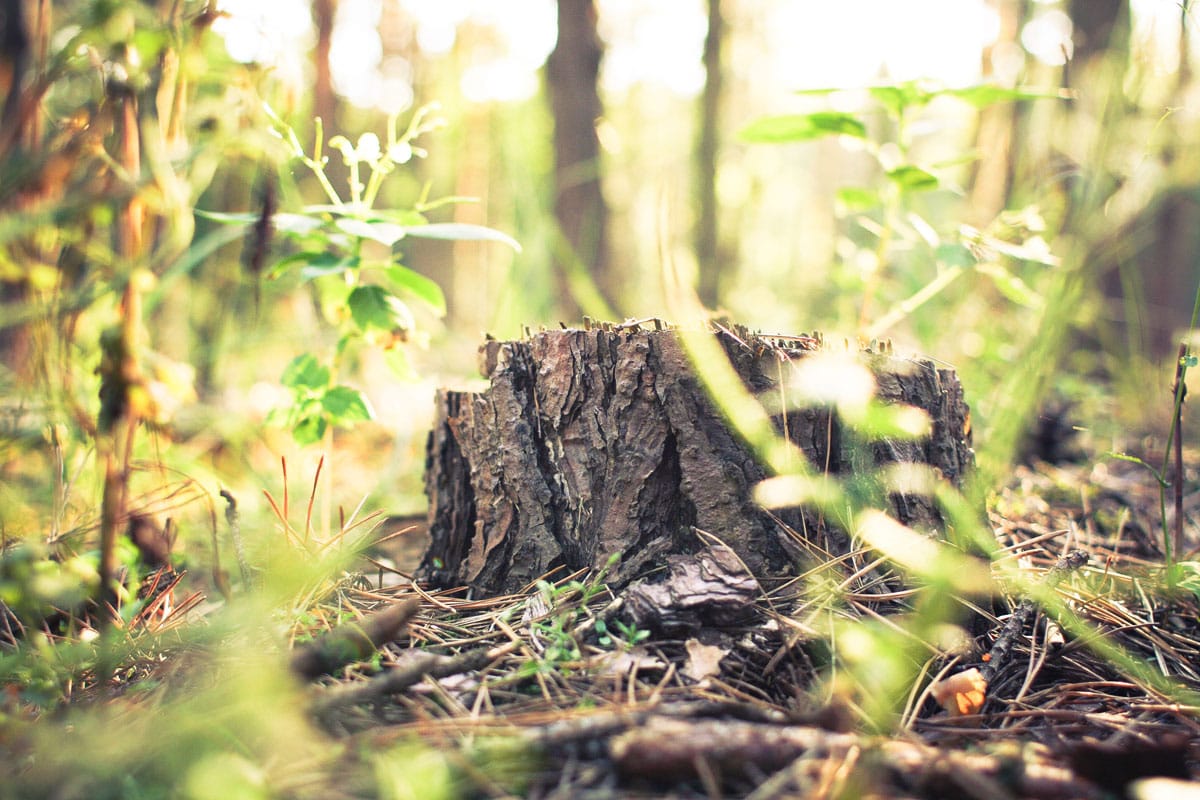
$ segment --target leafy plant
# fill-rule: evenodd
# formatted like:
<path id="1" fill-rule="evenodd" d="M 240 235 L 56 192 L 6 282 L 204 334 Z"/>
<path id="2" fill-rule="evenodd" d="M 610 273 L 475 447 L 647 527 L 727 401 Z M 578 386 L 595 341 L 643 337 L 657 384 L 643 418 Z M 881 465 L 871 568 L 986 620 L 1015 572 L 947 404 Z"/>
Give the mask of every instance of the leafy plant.
<path id="1" fill-rule="evenodd" d="M 649 638 L 651 634 L 650 630 L 639 629 L 635 623 L 627 623 L 618 619 L 612 620 L 612 631 L 604 619 L 595 619 L 594 628 L 599 637 L 597 642 L 604 647 L 609 647 L 616 645 L 627 649 L 641 643 Z"/>
<path id="2" fill-rule="evenodd" d="M 557 586 L 543 579 L 536 583 L 537 594 L 532 602 L 537 604 L 532 608 L 545 610 L 531 627 L 542 640 L 540 659 L 529 662 L 528 671 L 565 670 L 570 662 L 581 660 L 580 638 L 586 627 L 591 626 L 600 636 L 600 642 L 604 647 L 613 644 L 605 621 L 591 616 L 588 608 L 593 599 L 607 590 L 603 581 L 606 573 L 620 558 L 620 553 L 614 553 L 606 564 L 586 581 L 572 580 Z M 615 623 L 625 641 L 632 644 L 642 641 L 650 634 L 646 631 L 638 631 L 636 627 Z"/>
<path id="3" fill-rule="evenodd" d="M 963 276 L 973 273 L 990 280 L 1006 299 L 1035 308 L 1041 301 L 1010 265 L 1024 263 L 1052 266 L 1058 263 L 1041 236 L 1045 226 L 1036 207 L 1004 213 L 983 231 L 964 224 L 948 231 L 919 213 L 915 199 L 937 190 L 955 190 L 947 171 L 962 164 L 963 158 L 940 164 L 923 164 L 914 156 L 914 124 L 923 110 L 938 98 L 953 98 L 980 109 L 1001 102 L 1063 97 L 1062 92 L 983 85 L 948 89 L 922 80 L 869 87 L 865 91 L 875 110 L 882 110 L 887 123 L 879 134 L 872 134 L 869 106 L 858 113 L 825 110 L 767 117 L 747 125 L 739 135 L 746 142 L 775 144 L 811 141 L 835 135 L 856 141 L 878 164 L 880 179 L 877 186 L 844 186 L 836 192 L 839 206 L 875 244 L 841 252 L 841 292 L 853 288 L 861 298 L 857 325 L 859 335 L 867 339 L 879 338 Z M 907 297 L 895 297 L 886 312 L 876 316 L 875 305 L 902 252 L 920 252 L 924 261 L 933 265 L 933 277 Z M 804 90 L 803 95 L 829 96 L 839 89 Z"/>
<path id="4" fill-rule="evenodd" d="M 291 403 L 272 417 L 274 421 L 290 428 L 297 442 L 308 445 L 322 440 L 331 426 L 348 425 L 373 418 L 372 408 L 361 391 L 338 382 L 339 365 L 348 346 L 357 341 L 381 347 L 389 364 L 401 377 L 413 374 L 402 346 L 420 336 L 412 303 L 441 318 L 446 312 L 446 299 L 439 284 L 405 265 L 396 247 L 405 238 L 496 241 L 520 251 L 520 245 L 508 235 L 481 225 L 429 222 L 426 215 L 440 206 L 465 200 L 455 197 L 430 200 L 428 184 L 411 209 L 377 209 L 376 204 L 387 175 L 427 152 L 416 144 L 417 139 L 445 124 L 433 114 L 435 106 L 419 108 L 401 132 L 396 114 L 389 117 L 385 141 L 367 131 L 354 143 L 340 134 L 329 139 L 328 146 L 339 153 L 348 169 L 348 196 L 342 197 L 329 179 L 321 119 L 316 120 L 315 143 L 311 155 L 303 148 L 294 130 L 268 107 L 264 107 L 291 159 L 298 161 L 314 175 L 328 202 L 301 207 L 299 212 L 273 213 L 268 202 L 263 214 L 198 212 L 208 218 L 233 225 L 264 226 L 293 241 L 298 250 L 278 260 L 266 273 L 270 280 L 295 271 L 302 282 L 315 282 L 327 315 L 340 332 L 332 357 L 323 362 L 310 352 L 299 355 L 286 368 L 280 381 L 291 391 Z"/>
<path id="5" fill-rule="evenodd" d="M 813 509 L 902 572 L 913 591 L 906 593 L 904 613 L 881 623 L 839 620 L 838 603 L 822 602 L 829 594 L 814 580 L 808 589 L 821 613 L 805 619 L 830 638 L 833 662 L 821 695 L 833 694 L 849 702 L 867 723 L 885 729 L 903 722 L 930 667 L 929 657 L 948 659 L 962 633 L 956 624 L 963 599 L 997 587 L 1030 600 L 1130 679 L 1183 701 L 1194 695 L 1099 633 L 1049 587 L 1038 585 L 1010 563 L 998 558 L 996 540 L 980 518 L 979 509 L 950 486 L 908 469 L 908 475 L 856 469 L 850 479 L 836 481 L 815 472 L 773 425 L 767 410 L 748 392 L 711 336 L 683 333 L 681 337 L 710 397 L 774 475 L 757 487 L 756 497 L 763 506 L 802 506 Z M 747 141 L 795 143 L 837 134 L 862 141 L 880 166 L 880 189 L 847 187 L 838 199 L 876 239 L 870 274 L 864 282 L 858 329 L 871 337 L 887 330 L 963 275 L 982 272 L 1009 299 L 1035 309 L 1042 318 L 1063 316 L 1062 290 L 1044 300 L 1012 269 L 1017 263 L 1057 264 L 1039 233 L 1045 225 L 1036 209 L 1002 213 L 984 232 L 962 226 L 946 238 L 912 208 L 914 198 L 947 185 L 938 168 L 912 161 L 907 133 L 908 115 L 942 93 L 979 105 L 1006 99 L 1027 99 L 1023 91 L 926 90 L 917 84 L 868 90 L 895 128 L 897 141 L 870 139 L 868 122 L 856 115 L 828 111 L 760 120 L 743 131 Z M 854 395 L 853 388 L 867 383 L 830 375 L 826 381 L 798 381 L 799 385 L 837 386 L 832 396 L 806 398 L 833 406 L 859 447 L 903 437 L 904 426 L 882 427 L 867 423 L 861 410 L 873 407 L 871 387 Z M 899 243 L 919 245 L 936 256 L 937 276 L 877 319 L 870 311 L 875 294 L 894 266 Z M 885 490 L 897 477 L 910 482 L 908 490 L 935 498 L 949 533 L 950 544 L 930 539 L 895 521 L 885 510 Z M 704 313 L 687 285 L 679 281 L 673 288 L 674 316 L 690 318 Z M 1182 397 L 1183 375 L 1195 362 L 1181 351 L 1175 391 L 1176 413 Z M 1189 561 L 1181 571 L 1183 587 L 1196 592 L 1195 567 Z M 962 551 L 968 549 L 992 556 L 991 565 Z M 1167 466 L 1156 474 L 1164 491 Z M 906 715 L 898 713 L 908 697 Z"/>

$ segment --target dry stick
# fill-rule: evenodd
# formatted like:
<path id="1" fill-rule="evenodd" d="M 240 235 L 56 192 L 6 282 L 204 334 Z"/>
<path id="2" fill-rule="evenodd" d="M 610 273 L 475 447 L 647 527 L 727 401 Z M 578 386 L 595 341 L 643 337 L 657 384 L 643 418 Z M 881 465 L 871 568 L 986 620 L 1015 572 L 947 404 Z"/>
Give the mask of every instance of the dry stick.
<path id="1" fill-rule="evenodd" d="M 979 670 L 982 677 L 990 684 L 995 676 L 1009 659 L 1025 625 L 1034 612 L 1036 605 L 1032 599 L 1026 598 L 1012 614 L 998 636 L 990 651 L 988 660 Z M 1086 564 L 1089 556 L 1086 551 L 1076 550 L 1063 555 L 1058 561 L 1042 578 L 1042 584 L 1048 589 L 1052 589 L 1067 572 L 1075 570 Z"/>
<path id="2" fill-rule="evenodd" d="M 232 601 L 232 593 L 227 576 L 221 566 L 219 539 L 219 535 L 215 504 L 210 497 L 206 496 L 210 520 L 212 555 L 212 581 L 226 602 Z"/>
<path id="3" fill-rule="evenodd" d="M 286 459 L 286 455 L 281 458 L 281 465 L 283 481 L 283 513 L 281 518 L 286 528 L 288 523 L 289 505 L 288 480 Z"/>
<path id="4" fill-rule="evenodd" d="M 228 490 L 221 488 L 219 494 L 227 503 L 225 514 L 243 582 L 244 589 L 250 589 L 253 576 L 247 560 L 243 540 L 241 536 L 240 525 L 236 499 Z"/>
<path id="5" fill-rule="evenodd" d="M 440 678 L 481 669 L 493 661 L 507 655 L 517 649 L 520 643 L 515 642 L 492 648 L 484 647 L 466 651 L 451 657 L 445 657 L 430 653 L 415 654 L 410 663 L 396 667 L 361 684 L 341 687 L 327 691 L 313 703 L 312 713 L 319 718 L 336 709 L 357 704 L 375 702 L 389 695 L 398 694 L 427 677 Z"/>
<path id="6" fill-rule="evenodd" d="M 318 491 L 321 472 L 324 464 L 325 456 L 321 455 L 314 476 L 312 489 L 309 497 L 305 520 L 304 543 L 306 549 L 309 545 L 312 529 L 312 519 L 313 505 Z"/>
<path id="7" fill-rule="evenodd" d="M 290 662 L 290 669 L 302 678 L 309 679 L 332 673 L 344 665 L 370 657 L 380 647 L 396 639 L 419 609 L 420 601 L 415 597 L 375 612 L 358 621 L 341 625 L 295 650 Z"/>

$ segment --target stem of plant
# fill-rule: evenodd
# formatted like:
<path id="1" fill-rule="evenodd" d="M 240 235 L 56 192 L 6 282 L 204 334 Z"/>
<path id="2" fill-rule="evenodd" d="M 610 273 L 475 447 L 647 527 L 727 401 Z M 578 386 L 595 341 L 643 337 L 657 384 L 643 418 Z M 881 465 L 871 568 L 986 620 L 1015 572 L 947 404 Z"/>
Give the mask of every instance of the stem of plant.
<path id="1" fill-rule="evenodd" d="M 333 205 L 342 206 L 343 202 L 336 190 L 329 181 L 324 168 L 323 143 L 324 133 L 322 120 L 319 116 L 314 119 L 315 133 L 314 154 L 310 158 L 301 151 L 300 157 L 313 173 L 325 193 Z M 290 138 L 295 139 L 294 132 Z M 291 128 L 287 129 L 291 134 Z"/>
<path id="2" fill-rule="evenodd" d="M 897 227 L 896 218 L 900 212 L 903 199 L 900 187 L 890 182 L 886 187 L 881 230 L 874 253 L 874 263 L 864 279 L 863 298 L 857 328 L 859 336 L 866 336 L 872 310 L 871 307 L 881 280 L 881 274 L 886 267 L 892 246 L 892 241 Z M 909 136 L 905 111 L 901 110 L 894 118 L 897 130 L 896 145 L 899 149 L 902 163 L 908 163 Z M 880 166 L 887 168 L 881 161 Z"/>
<path id="3" fill-rule="evenodd" d="M 1188 361 L 1189 349 L 1186 342 L 1181 342 L 1178 351 L 1173 389 L 1174 401 L 1171 432 L 1168 438 L 1166 460 L 1174 444 L 1174 465 L 1173 488 L 1174 501 L 1173 540 L 1167 553 L 1168 565 L 1178 558 L 1182 546 L 1183 502 L 1182 423 L 1182 411 L 1186 390 L 1185 379 Z"/>

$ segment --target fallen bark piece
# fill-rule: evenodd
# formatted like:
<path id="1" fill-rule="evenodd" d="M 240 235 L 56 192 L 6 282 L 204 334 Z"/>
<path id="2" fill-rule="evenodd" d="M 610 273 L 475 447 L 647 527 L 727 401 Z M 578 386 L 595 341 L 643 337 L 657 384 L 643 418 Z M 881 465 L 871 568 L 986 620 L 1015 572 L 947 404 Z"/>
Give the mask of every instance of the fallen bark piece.
<path id="1" fill-rule="evenodd" d="M 371 614 L 360 620 L 343 624 L 295 650 L 290 663 L 291 670 L 304 679 L 311 680 L 323 675 L 332 673 L 348 664 L 369 658 L 382 646 L 396 639 L 418 610 L 420 604 L 418 599 L 412 598 Z"/>
<path id="2" fill-rule="evenodd" d="M 680 634 L 714 626 L 718 627 L 736 625 L 745 621 L 755 601 L 762 593 L 759 583 L 732 550 L 723 546 L 716 546 L 692 555 L 672 555 L 667 557 L 668 575 L 665 580 L 648 579 L 634 583 L 625 593 L 625 611 L 637 626 L 657 633 Z"/>
<path id="3" fill-rule="evenodd" d="M 849 536 L 799 508 L 779 509 L 777 519 L 754 503 L 753 490 L 767 475 L 763 465 L 712 404 L 689 359 L 678 332 L 627 326 L 545 331 L 518 341 L 487 341 L 481 349 L 481 371 L 491 384 L 484 392 L 439 391 L 436 422 L 426 445 L 426 479 L 431 540 L 417 575 L 437 587 L 471 586 L 479 597 L 518 592 L 556 568 L 601 570 L 616 556 L 605 582 L 618 591 L 672 554 L 696 552 L 702 545 L 691 531 L 702 528 L 730 547 L 760 581 L 792 577 L 802 552 L 780 521 L 836 557 L 850 551 Z M 968 410 L 956 374 L 928 360 L 897 357 L 888 352 L 853 353 L 872 374 L 880 401 L 918 407 L 931 422 L 930 435 L 918 441 L 879 441 L 867 446 L 847 431 L 828 401 L 798 408 L 788 398 L 829 396 L 828 387 L 802 386 L 798 366 L 822 345 L 818 337 L 760 336 L 736 326 L 710 327 L 744 385 L 771 407 L 773 424 L 801 450 L 813 469 L 836 478 L 901 462 L 924 464 L 956 486 L 973 464 Z M 897 491 L 891 494 L 892 511 L 902 524 L 928 531 L 940 528 L 941 519 L 930 497 Z"/>

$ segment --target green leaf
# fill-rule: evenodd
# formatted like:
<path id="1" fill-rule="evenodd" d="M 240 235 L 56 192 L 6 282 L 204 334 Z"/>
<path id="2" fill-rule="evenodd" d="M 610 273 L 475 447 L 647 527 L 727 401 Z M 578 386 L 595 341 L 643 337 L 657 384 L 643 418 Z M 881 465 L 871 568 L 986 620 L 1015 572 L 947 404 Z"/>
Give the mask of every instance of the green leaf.
<path id="1" fill-rule="evenodd" d="M 893 117 L 901 117 L 908 108 L 925 106 L 936 96 L 937 91 L 928 89 L 916 81 L 909 81 L 898 84 L 870 87 L 868 91 L 872 98 L 884 106 Z"/>
<path id="2" fill-rule="evenodd" d="M 321 441 L 328 426 L 327 420 L 321 414 L 303 417 L 292 429 L 293 438 L 299 445 L 310 445 Z"/>
<path id="3" fill-rule="evenodd" d="M 847 91 L 846 87 L 820 87 L 816 88 L 807 88 L 794 90 L 794 94 L 806 96 L 824 96 Z"/>
<path id="4" fill-rule="evenodd" d="M 505 244 L 512 248 L 515 252 L 521 252 L 521 246 L 515 239 L 497 230 L 484 226 L 461 223 L 438 223 L 406 228 L 406 234 L 411 237 L 450 240 L 475 241 L 493 241 Z"/>
<path id="5" fill-rule="evenodd" d="M 324 226 L 324 221 L 318 217 L 293 213 L 279 213 L 271 216 L 271 223 L 274 229 L 280 233 L 292 235 L 306 235 Z"/>
<path id="6" fill-rule="evenodd" d="M 414 383 L 421 377 L 412 366 L 403 347 L 395 346 L 384 349 L 384 360 L 397 378 L 406 383 Z"/>
<path id="7" fill-rule="evenodd" d="M 400 289 L 425 303 L 439 318 L 445 315 L 447 308 L 444 294 L 439 284 L 425 276 L 400 264 L 396 263 L 389 266 L 385 272 L 388 276 Z"/>
<path id="8" fill-rule="evenodd" d="M 279 213 L 271 217 L 271 225 L 277 232 L 293 235 L 301 235 L 309 233 L 319 228 L 324 224 L 321 219 L 307 214 Z M 231 213 L 206 211 L 201 209 L 195 209 L 196 216 L 223 224 L 236 225 L 247 225 L 256 224 L 262 216 L 255 212 L 235 212 Z"/>
<path id="9" fill-rule="evenodd" d="M 1139 457 L 1121 452 L 1110 451 L 1104 454 L 1111 458 L 1118 460 L 1136 464 L 1147 468 L 1155 472 L 1153 467 Z"/>
<path id="10" fill-rule="evenodd" d="M 780 143 L 812 140 L 832 135 L 844 135 L 860 138 L 866 137 L 866 125 L 857 117 L 851 113 L 822 111 L 808 114 L 791 114 L 762 118 L 743 128 L 739 135 L 742 140 L 753 143 Z"/>
<path id="11" fill-rule="evenodd" d="M 376 241 L 385 246 L 390 247 L 406 235 L 406 228 L 390 222 L 372 221 L 343 217 L 338 219 L 335 224 L 342 231 L 354 237 Z"/>
<path id="12" fill-rule="evenodd" d="M 1011 301 L 1026 308 L 1039 309 L 1043 306 L 1043 299 L 1017 276 L 1008 271 L 995 262 L 982 262 L 976 265 L 976 270 L 988 276 L 1004 296 Z"/>
<path id="13" fill-rule="evenodd" d="M 328 390 L 321 399 L 322 408 L 327 412 L 331 421 L 341 424 L 372 420 L 375 416 L 373 410 L 366 398 L 360 391 L 344 385 L 339 385 Z"/>
<path id="14" fill-rule="evenodd" d="M 275 263 L 268 272 L 268 278 L 276 279 L 298 264 L 303 264 L 300 274 L 301 279 L 306 281 L 327 275 L 340 273 L 359 267 L 359 258 L 325 251 L 304 251 L 287 256 Z"/>
<path id="15" fill-rule="evenodd" d="M 291 427 L 296 419 L 295 408 L 294 404 L 289 406 L 270 409 L 267 414 L 265 420 L 266 424 L 270 426 L 285 427 Z"/>
<path id="16" fill-rule="evenodd" d="M 928 436 L 931 430 L 931 420 L 926 412 L 916 407 L 903 404 L 887 404 L 877 401 L 871 401 L 861 419 L 856 421 L 855 429 L 869 440 L 893 439 L 900 440 L 917 440 Z"/>
<path id="17" fill-rule="evenodd" d="M 426 217 L 419 212 L 411 209 L 396 209 L 394 210 L 381 210 L 373 211 L 368 219 L 372 221 L 380 221 L 389 222 L 406 227 L 422 226 L 428 224 Z"/>
<path id="18" fill-rule="evenodd" d="M 295 357 L 286 367 L 280 380 L 283 385 L 293 389 L 320 389 L 326 387 L 330 380 L 330 372 L 328 368 L 320 364 L 313 354 L 306 353 Z"/>
<path id="19" fill-rule="evenodd" d="M 882 202 L 877 191 L 863 187 L 844 187 L 836 191 L 836 201 L 848 211 L 855 212 L 865 211 L 879 206 Z"/>
<path id="20" fill-rule="evenodd" d="M 406 331 L 415 326 L 410 310 L 402 301 L 383 287 L 371 285 L 356 287 L 350 294 L 347 301 L 353 321 L 362 331 L 376 330 L 390 333 L 399 330 Z"/>
<path id="21" fill-rule="evenodd" d="M 314 204 L 303 206 L 301 210 L 306 215 L 314 215 L 327 214 L 337 216 L 344 216 L 352 213 L 354 207 L 348 204 Z"/>
<path id="22" fill-rule="evenodd" d="M 325 257 L 309 260 L 300 271 L 300 277 L 304 282 L 328 275 L 339 274 L 360 267 L 360 260 L 354 256 L 340 256 L 336 254 L 325 254 Z"/>
<path id="23" fill-rule="evenodd" d="M 199 217 L 224 224 L 245 225 L 254 223 L 259 219 L 260 215 L 249 212 L 214 212 L 201 209 L 194 209 L 195 215 Z"/>
<path id="24" fill-rule="evenodd" d="M 914 165 L 902 165 L 886 173 L 888 178 L 898 185 L 903 191 L 924 191 L 935 189 L 939 186 L 939 179 L 930 173 Z"/>
<path id="25" fill-rule="evenodd" d="M 960 242 L 943 243 L 935 249 L 935 258 L 938 264 L 947 267 L 969 268 L 975 265 L 978 261 L 969 247 Z"/>
<path id="26" fill-rule="evenodd" d="M 1043 89 L 1028 87 L 1004 87 L 992 84 L 983 84 L 973 86 L 942 90 L 944 94 L 955 97 L 976 107 L 981 108 L 1001 102 L 1041 99 L 1070 99 L 1072 95 L 1069 91 L 1060 89 Z"/>

